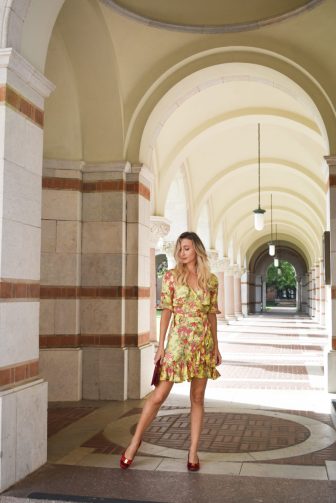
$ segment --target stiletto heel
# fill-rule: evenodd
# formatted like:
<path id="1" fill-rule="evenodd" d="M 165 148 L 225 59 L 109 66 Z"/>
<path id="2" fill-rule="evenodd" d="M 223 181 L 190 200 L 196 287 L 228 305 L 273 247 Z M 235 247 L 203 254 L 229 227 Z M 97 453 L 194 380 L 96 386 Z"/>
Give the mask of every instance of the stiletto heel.
<path id="1" fill-rule="evenodd" d="M 133 461 L 135 456 L 136 456 L 137 452 L 141 445 L 142 441 L 141 440 L 136 451 L 133 458 L 131 459 L 125 457 L 125 450 L 124 452 L 121 456 L 119 464 L 120 464 L 120 468 L 124 469 L 124 470 L 129 468 L 131 465 Z"/>
<path id="2" fill-rule="evenodd" d="M 189 460 L 189 456 L 190 452 L 188 452 L 188 456 L 187 467 L 189 471 L 198 471 L 200 469 L 200 465 L 199 461 L 196 463 L 191 463 Z"/>

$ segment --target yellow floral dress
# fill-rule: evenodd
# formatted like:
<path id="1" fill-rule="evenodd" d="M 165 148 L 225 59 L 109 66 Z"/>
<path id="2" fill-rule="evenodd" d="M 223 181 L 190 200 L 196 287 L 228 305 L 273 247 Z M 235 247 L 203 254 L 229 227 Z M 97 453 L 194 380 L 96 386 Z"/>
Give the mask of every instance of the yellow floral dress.
<path id="1" fill-rule="evenodd" d="M 195 377 L 217 379 L 220 375 L 215 366 L 214 344 L 207 313 L 219 313 L 217 304 L 218 282 L 216 275 L 211 274 L 208 291 L 199 290 L 195 291 L 190 287 L 183 285 L 177 285 L 173 270 L 168 270 L 163 277 L 160 308 L 173 311 L 173 317 L 169 332 L 168 339 L 161 368 L 160 379 L 175 382 L 191 381 Z"/>

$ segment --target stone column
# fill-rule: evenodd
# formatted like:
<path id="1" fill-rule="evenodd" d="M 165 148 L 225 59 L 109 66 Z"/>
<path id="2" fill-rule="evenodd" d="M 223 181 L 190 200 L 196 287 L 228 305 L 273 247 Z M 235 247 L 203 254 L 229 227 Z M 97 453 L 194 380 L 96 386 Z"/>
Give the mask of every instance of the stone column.
<path id="1" fill-rule="evenodd" d="M 166 218 L 159 216 L 150 216 L 150 229 L 151 233 L 150 238 L 150 294 L 151 303 L 150 308 L 151 312 L 150 321 L 150 338 L 151 342 L 157 342 L 156 323 L 156 284 L 157 280 L 156 273 L 156 264 L 155 260 L 156 252 L 160 243 L 163 239 L 169 232 L 170 228 L 170 222 Z"/>
<path id="2" fill-rule="evenodd" d="M 309 314 L 309 307 L 308 303 L 309 293 L 309 276 L 307 272 L 302 278 L 301 283 L 301 308 L 303 313 L 308 314 Z"/>
<path id="3" fill-rule="evenodd" d="M 0 49 L 0 202 L 0 391 L 0 493 L 45 463 L 47 459 L 47 383 L 39 376 L 39 311 L 40 277 L 41 215 L 41 189 L 44 111 L 44 100 L 53 89 L 52 84 L 29 63 L 12 49 Z"/>
<path id="4" fill-rule="evenodd" d="M 320 268 L 319 266 L 320 274 L 320 322 L 324 327 L 326 324 L 326 319 L 325 292 L 325 287 L 324 272 L 323 259 L 321 259 L 320 262 Z"/>
<path id="5" fill-rule="evenodd" d="M 127 204 L 126 219 L 126 277 L 125 300 L 125 345 L 128 350 L 128 376 L 127 397 L 133 399 L 142 398 L 152 390 L 150 383 L 153 368 L 154 346 L 150 342 L 150 188 L 153 183 L 153 174 L 145 167 L 132 166 L 131 170 L 126 173 Z"/>
<path id="6" fill-rule="evenodd" d="M 243 315 L 242 314 L 241 290 L 241 268 L 236 265 L 235 264 L 234 271 L 234 312 L 236 319 L 241 319 Z"/>
<path id="7" fill-rule="evenodd" d="M 320 298 L 321 282 L 320 267 L 320 263 L 319 261 L 315 263 L 314 277 L 315 293 L 314 297 L 315 301 L 315 317 L 316 321 L 320 323 L 321 319 L 320 308 Z"/>
<path id="8" fill-rule="evenodd" d="M 330 328 L 329 339 L 329 351 L 327 355 L 326 365 L 327 383 L 327 392 L 336 393 L 336 155 L 326 157 L 326 160 L 329 166 L 329 209 L 330 213 L 329 217 L 330 223 L 330 263 L 331 285 L 330 291 L 331 295 L 330 304 L 331 302 L 330 310 L 331 318 L 327 324 Z"/>
<path id="9" fill-rule="evenodd" d="M 302 293 L 302 288 L 301 290 L 302 285 L 302 281 L 300 277 L 297 277 L 296 288 L 296 307 L 298 312 L 301 311 Z"/>
<path id="10" fill-rule="evenodd" d="M 217 274 L 218 282 L 218 307 L 220 312 L 217 316 L 219 320 L 223 321 L 225 318 L 225 304 L 224 283 L 224 261 L 222 260 L 218 260 L 217 263 L 217 269 L 215 272 L 216 276 Z"/>
<path id="11" fill-rule="evenodd" d="M 267 288 L 266 279 L 261 278 L 262 284 L 262 311 L 265 312 L 266 312 L 267 294 Z"/>
<path id="12" fill-rule="evenodd" d="M 245 269 L 243 269 L 241 279 L 241 293 L 242 313 L 244 317 L 247 317 L 249 313 L 249 273 L 250 272 Z"/>
<path id="13" fill-rule="evenodd" d="M 175 267 L 175 261 L 174 257 L 175 243 L 174 241 L 164 241 L 162 247 L 163 253 L 166 254 L 168 263 L 168 269 L 171 269 Z"/>
<path id="14" fill-rule="evenodd" d="M 228 258 L 224 258 L 224 289 L 225 311 L 225 320 L 228 321 L 235 320 L 234 299 L 234 269 L 230 266 Z"/>
<path id="15" fill-rule="evenodd" d="M 82 175 L 83 163 L 79 161 L 43 160 L 42 196 L 41 260 L 40 321 L 40 373 L 48 383 L 48 400 L 53 401 L 80 400 L 82 396 L 82 352 L 80 348 L 80 302 L 81 268 L 82 188 Z M 84 218 L 88 218 L 86 207 Z"/>
<path id="16" fill-rule="evenodd" d="M 313 299 L 314 295 L 314 290 L 313 273 L 313 269 L 308 270 L 308 312 L 309 316 L 314 317 L 314 303 Z"/>
<path id="17" fill-rule="evenodd" d="M 255 285 L 255 311 L 256 313 L 261 312 L 262 304 L 262 276 L 260 275 L 255 275 L 254 283 Z"/>

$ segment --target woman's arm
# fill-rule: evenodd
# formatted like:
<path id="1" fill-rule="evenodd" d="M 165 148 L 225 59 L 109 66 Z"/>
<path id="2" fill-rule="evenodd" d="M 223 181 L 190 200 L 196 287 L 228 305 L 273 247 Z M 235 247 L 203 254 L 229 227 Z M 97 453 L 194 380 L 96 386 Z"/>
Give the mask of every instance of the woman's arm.
<path id="1" fill-rule="evenodd" d="M 167 331 L 172 313 L 172 311 L 168 309 L 163 309 L 161 313 L 160 326 L 160 332 L 158 348 L 154 359 L 154 363 L 163 358 L 164 354 L 164 344 Z"/>
<path id="2" fill-rule="evenodd" d="M 215 313 L 208 313 L 208 318 L 210 325 L 211 333 L 213 338 L 214 346 L 214 351 L 216 363 L 216 365 L 220 365 L 222 361 L 222 358 L 218 348 L 217 327 L 217 317 Z"/>

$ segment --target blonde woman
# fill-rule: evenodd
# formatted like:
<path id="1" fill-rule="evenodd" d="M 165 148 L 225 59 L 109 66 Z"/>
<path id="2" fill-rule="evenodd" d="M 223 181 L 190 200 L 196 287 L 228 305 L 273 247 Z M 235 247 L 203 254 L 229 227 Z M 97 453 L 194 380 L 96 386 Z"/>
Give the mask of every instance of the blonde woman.
<path id="1" fill-rule="evenodd" d="M 204 396 L 208 378 L 217 379 L 220 375 L 216 368 L 222 360 L 218 347 L 216 314 L 218 310 L 217 303 L 218 281 L 215 275 L 211 273 L 205 248 L 197 234 L 193 232 L 184 232 L 178 238 L 175 249 L 176 268 L 167 271 L 163 277 L 161 299 L 162 312 L 161 316 L 159 345 L 153 362 L 161 361 L 160 380 L 158 385 L 147 399 L 134 435 L 129 445 L 120 460 L 120 465 L 124 470 L 130 466 L 140 445 L 144 432 L 156 416 L 160 407 L 168 396 L 174 383 L 190 381 L 191 419 L 191 442 L 187 462 L 188 471 L 197 471 L 201 467 L 197 453 L 204 413 Z M 164 343 L 171 316 L 173 317 L 166 347 Z"/>

